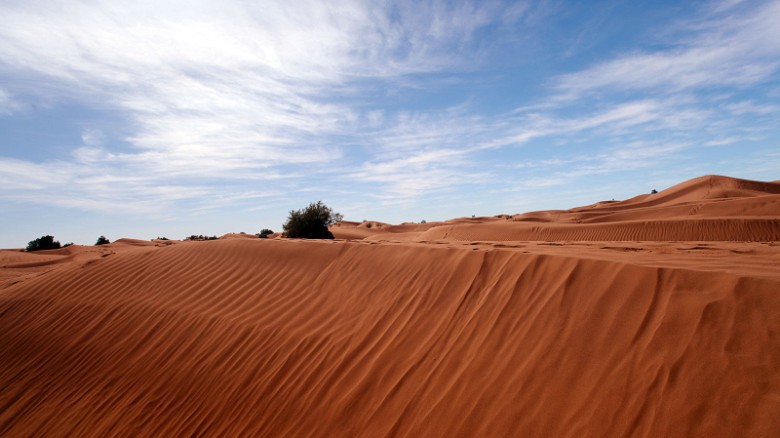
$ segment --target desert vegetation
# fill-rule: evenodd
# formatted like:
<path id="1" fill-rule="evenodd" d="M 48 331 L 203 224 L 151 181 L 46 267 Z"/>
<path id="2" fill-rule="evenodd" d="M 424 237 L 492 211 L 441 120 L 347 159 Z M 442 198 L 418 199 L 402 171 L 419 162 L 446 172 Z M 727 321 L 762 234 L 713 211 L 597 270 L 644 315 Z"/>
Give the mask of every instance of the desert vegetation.
<path id="1" fill-rule="evenodd" d="M 303 209 L 290 211 L 287 221 L 283 226 L 285 236 L 291 238 L 324 239 L 334 239 L 333 235 L 328 229 L 329 226 L 339 222 L 343 219 L 342 215 L 335 212 L 321 201 L 313 203 Z"/>
<path id="2" fill-rule="evenodd" d="M 55 241 L 53 236 L 49 235 L 46 235 L 39 238 L 33 240 L 29 242 L 26 248 L 26 251 L 36 251 L 43 250 L 58 249 L 62 247 L 59 241 Z"/>
<path id="3" fill-rule="evenodd" d="M 194 235 L 194 234 L 184 238 L 185 241 L 197 241 L 214 240 L 218 240 L 217 236 L 197 235 Z"/>
<path id="4" fill-rule="evenodd" d="M 106 236 L 101 235 L 97 240 L 95 244 L 95 246 L 103 245 L 111 243 L 110 242 L 110 240 L 105 237 Z"/>

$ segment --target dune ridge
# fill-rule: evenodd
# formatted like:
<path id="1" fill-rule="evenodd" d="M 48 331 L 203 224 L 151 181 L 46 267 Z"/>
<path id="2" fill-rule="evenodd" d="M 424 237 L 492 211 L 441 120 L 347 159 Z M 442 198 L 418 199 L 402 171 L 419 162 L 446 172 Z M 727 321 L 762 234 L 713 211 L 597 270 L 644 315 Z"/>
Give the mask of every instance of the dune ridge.
<path id="1" fill-rule="evenodd" d="M 466 224 L 438 226 L 410 237 L 415 240 L 460 240 L 529 241 L 533 240 L 552 241 L 738 241 L 775 241 L 780 239 L 780 219 L 775 218 L 761 219 L 730 218 L 726 219 L 712 219 L 686 220 L 643 220 L 583 225 L 571 224 L 552 224 L 519 226 L 510 222 L 495 222 L 487 224 Z M 368 236 L 367 239 L 385 239 L 393 236 L 383 235 Z"/>
<path id="2" fill-rule="evenodd" d="M 491 436 L 503 435 L 768 436 L 780 427 L 776 413 L 780 407 L 780 343 L 780 277 L 769 267 L 763 277 L 644 265 L 641 252 L 592 258 L 530 251 L 528 247 L 290 241 L 267 239 L 229 239 L 164 246 L 140 246 L 80 263 L 68 263 L 0 289 L 0 383 L 0 435 L 95 436 L 137 435 L 282 436 Z M 777 246 L 760 246 L 776 257 Z M 706 259 L 695 251 L 679 256 Z"/>
<path id="3" fill-rule="evenodd" d="M 452 240 L 456 241 L 479 240 L 512 241 L 516 240 L 621 241 L 775 241 L 780 239 L 780 183 L 755 181 L 713 175 L 691 179 L 655 194 L 643 194 L 624 201 L 606 201 L 567 210 L 541 211 L 487 218 L 465 218 L 426 224 L 404 224 L 400 226 L 385 226 L 380 230 L 357 232 L 349 225 L 332 228 L 335 237 L 348 239 L 391 240 Z"/>

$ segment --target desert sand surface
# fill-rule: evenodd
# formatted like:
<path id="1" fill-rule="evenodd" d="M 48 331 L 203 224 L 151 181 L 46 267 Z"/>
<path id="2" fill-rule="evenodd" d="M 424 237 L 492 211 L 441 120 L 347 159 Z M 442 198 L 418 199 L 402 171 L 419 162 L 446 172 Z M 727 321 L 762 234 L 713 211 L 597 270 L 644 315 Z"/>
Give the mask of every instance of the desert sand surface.
<path id="1" fill-rule="evenodd" d="M 347 239 L 404 240 L 410 241 L 429 240 L 450 240 L 461 241 L 482 240 L 505 241 L 540 240 L 591 241 L 774 241 L 780 239 L 780 185 L 776 182 L 761 182 L 711 175 L 690 180 L 655 194 L 645 194 L 623 201 L 608 201 L 568 210 L 534 212 L 509 216 L 482 218 L 464 218 L 443 222 L 376 227 L 365 229 L 365 224 L 347 224 L 333 228 L 334 237 Z M 362 234 L 353 231 L 363 226 Z"/>
<path id="2" fill-rule="evenodd" d="M 345 223 L 332 227 L 336 241 L 224 237 L 213 241 L 146 241 L 122 239 L 108 245 L 35 252 L 0 250 L 0 436 L 371 436 L 510 436 L 581 437 L 586 436 L 689 437 L 778 436 L 780 425 L 780 185 L 708 175 L 654 194 L 567 210 L 421 224 Z"/>

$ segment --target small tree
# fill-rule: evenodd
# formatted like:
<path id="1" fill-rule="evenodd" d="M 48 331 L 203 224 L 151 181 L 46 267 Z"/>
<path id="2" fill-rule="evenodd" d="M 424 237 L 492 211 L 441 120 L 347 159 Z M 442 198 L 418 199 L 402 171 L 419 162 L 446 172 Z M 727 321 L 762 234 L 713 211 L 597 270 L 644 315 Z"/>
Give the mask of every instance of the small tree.
<path id="1" fill-rule="evenodd" d="M 101 235 L 97 240 L 96 244 L 94 245 L 96 246 L 103 245 L 111 243 L 110 242 L 106 237 Z"/>
<path id="2" fill-rule="evenodd" d="M 334 239 L 333 235 L 327 227 L 343 220 L 343 215 L 334 212 L 321 201 L 316 203 L 312 203 L 307 207 L 303 209 L 290 211 L 287 221 L 283 226 L 284 232 L 287 237 L 294 238 L 325 239 Z"/>
<path id="3" fill-rule="evenodd" d="M 27 251 L 33 251 L 55 249 L 59 249 L 61 246 L 59 241 L 55 241 L 53 236 L 49 235 L 46 235 L 29 242 L 26 248 Z"/>
<path id="4" fill-rule="evenodd" d="M 652 189 L 651 192 L 651 194 L 656 194 L 659 192 L 655 189 Z"/>
<path id="5" fill-rule="evenodd" d="M 273 232 L 271 229 L 263 229 L 256 235 L 260 238 L 266 238 L 270 235 L 274 233 Z"/>

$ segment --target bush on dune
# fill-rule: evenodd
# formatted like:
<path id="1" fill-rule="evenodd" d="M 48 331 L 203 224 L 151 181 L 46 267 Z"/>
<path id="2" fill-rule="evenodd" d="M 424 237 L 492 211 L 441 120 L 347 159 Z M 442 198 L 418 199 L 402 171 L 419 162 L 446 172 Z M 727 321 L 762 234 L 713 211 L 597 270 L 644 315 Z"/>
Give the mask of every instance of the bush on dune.
<path id="1" fill-rule="evenodd" d="M 291 238 L 324 239 L 334 239 L 333 235 L 328 229 L 329 226 L 341 221 L 343 217 L 341 214 L 333 212 L 333 210 L 325 205 L 321 200 L 316 203 L 312 203 L 307 207 L 303 209 L 290 211 L 287 221 L 283 226 L 285 236 Z"/>
<path id="2" fill-rule="evenodd" d="M 212 236 L 202 235 L 194 235 L 194 234 L 184 238 L 185 241 L 199 241 L 216 240 L 218 239 L 216 235 Z"/>
<path id="3" fill-rule="evenodd" d="M 26 251 L 34 251 L 56 249 L 62 248 L 59 241 L 55 241 L 53 236 L 49 235 L 46 235 L 29 242 L 26 248 Z"/>
<path id="4" fill-rule="evenodd" d="M 101 235 L 97 240 L 95 246 L 109 244 L 110 242 L 106 237 Z"/>

